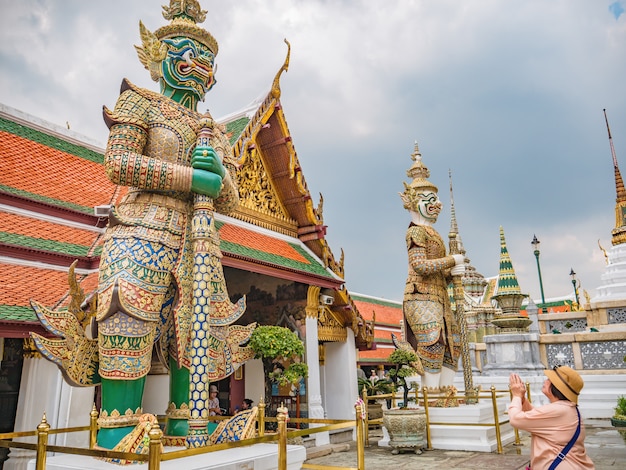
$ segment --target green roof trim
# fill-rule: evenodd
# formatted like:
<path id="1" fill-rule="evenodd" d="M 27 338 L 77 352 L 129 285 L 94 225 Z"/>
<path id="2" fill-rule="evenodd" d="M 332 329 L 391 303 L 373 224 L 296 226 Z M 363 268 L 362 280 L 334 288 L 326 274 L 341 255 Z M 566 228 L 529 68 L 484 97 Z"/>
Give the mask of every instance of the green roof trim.
<path id="1" fill-rule="evenodd" d="M 0 131 L 4 131 L 31 141 L 36 142 L 51 148 L 74 155 L 78 157 L 102 164 L 104 158 L 102 154 L 78 145 L 66 141 L 59 138 L 17 123 L 0 117 Z"/>
<path id="2" fill-rule="evenodd" d="M 360 364 L 389 364 L 389 362 L 387 358 L 377 357 L 379 358 L 359 358 L 357 362 Z"/>
<path id="3" fill-rule="evenodd" d="M 351 298 L 358 301 L 390 307 L 395 308 L 402 308 L 402 302 L 380 299 L 375 299 L 361 296 L 357 294 L 351 294 Z"/>
<path id="4" fill-rule="evenodd" d="M 234 146 L 235 143 L 239 138 L 241 134 L 244 130 L 250 121 L 250 119 L 246 117 L 242 117 L 237 119 L 226 124 L 226 128 L 227 134 L 231 134 L 229 138 L 231 146 Z"/>
<path id="5" fill-rule="evenodd" d="M 573 300 L 569 299 L 562 299 L 564 300 L 553 301 L 544 303 L 538 302 L 536 302 L 536 306 L 541 308 L 546 307 L 552 307 L 571 306 Z M 526 311 L 528 305 L 526 302 L 520 309 L 520 311 Z M 556 312 L 559 313 L 566 313 L 564 312 Z M 573 313 L 577 313 L 575 312 L 570 312 Z"/>
<path id="6" fill-rule="evenodd" d="M 83 206 L 69 202 L 63 201 L 33 193 L 8 186 L 0 184 L 0 192 L 3 192 L 26 198 L 51 205 L 57 206 L 83 213 L 93 215 L 94 207 Z"/>
<path id="7" fill-rule="evenodd" d="M 388 327 L 392 327 L 399 328 L 402 321 L 401 319 L 399 323 L 380 322 L 378 321 L 375 322 L 375 326 Z"/>
<path id="8" fill-rule="evenodd" d="M 32 322 L 39 322 L 36 315 L 32 308 L 24 306 L 0 305 L 0 321 L 9 321 Z"/>
<path id="9" fill-rule="evenodd" d="M 32 249 L 83 257 L 88 256 L 90 250 L 90 246 L 79 245 L 70 243 L 60 242 L 38 238 L 4 232 L 0 232 L 0 242 Z M 98 246 L 92 256 L 99 256 L 102 248 Z"/>
<path id="10" fill-rule="evenodd" d="M 393 342 L 391 339 L 383 338 L 379 338 L 375 337 L 375 343 L 380 344 L 393 344 Z"/>

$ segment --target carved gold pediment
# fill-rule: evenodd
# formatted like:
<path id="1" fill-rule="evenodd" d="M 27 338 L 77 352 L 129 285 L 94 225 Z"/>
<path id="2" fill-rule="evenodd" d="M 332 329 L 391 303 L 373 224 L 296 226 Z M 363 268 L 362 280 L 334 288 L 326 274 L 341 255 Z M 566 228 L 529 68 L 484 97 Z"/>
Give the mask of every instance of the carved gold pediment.
<path id="1" fill-rule="evenodd" d="M 292 235 L 297 231 L 297 223 L 289 215 L 283 206 L 278 196 L 260 153 L 254 148 L 248 150 L 245 158 L 239 158 L 240 166 L 237 172 L 237 178 L 240 202 L 236 217 L 251 223 L 257 222 L 266 228 Z"/>
<path id="2" fill-rule="evenodd" d="M 318 318 L 318 340 L 321 341 L 344 342 L 347 340 L 347 331 L 346 329 L 339 319 L 337 314 L 327 307 L 325 307 L 320 312 Z"/>

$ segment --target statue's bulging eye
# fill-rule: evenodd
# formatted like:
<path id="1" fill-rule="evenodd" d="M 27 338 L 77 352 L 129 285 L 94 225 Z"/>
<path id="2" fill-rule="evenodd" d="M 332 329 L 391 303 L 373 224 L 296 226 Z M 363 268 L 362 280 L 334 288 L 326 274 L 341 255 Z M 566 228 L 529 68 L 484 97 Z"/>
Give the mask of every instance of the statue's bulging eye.
<path id="1" fill-rule="evenodd" d="M 191 64 L 192 63 L 192 59 L 195 58 L 195 54 L 193 50 L 189 49 L 187 49 L 182 55 L 182 56 L 188 64 Z"/>

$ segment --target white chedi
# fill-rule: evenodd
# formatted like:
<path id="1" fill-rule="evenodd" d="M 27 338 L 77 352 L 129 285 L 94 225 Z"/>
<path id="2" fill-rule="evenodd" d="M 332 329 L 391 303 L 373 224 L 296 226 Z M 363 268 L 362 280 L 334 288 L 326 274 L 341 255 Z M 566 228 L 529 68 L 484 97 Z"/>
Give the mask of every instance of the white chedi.
<path id="1" fill-rule="evenodd" d="M 596 294 L 591 300 L 592 305 L 600 302 L 622 300 L 626 300 L 626 244 L 612 246 L 607 252 L 607 263 L 604 273 L 601 277 L 602 285 L 596 289 Z"/>

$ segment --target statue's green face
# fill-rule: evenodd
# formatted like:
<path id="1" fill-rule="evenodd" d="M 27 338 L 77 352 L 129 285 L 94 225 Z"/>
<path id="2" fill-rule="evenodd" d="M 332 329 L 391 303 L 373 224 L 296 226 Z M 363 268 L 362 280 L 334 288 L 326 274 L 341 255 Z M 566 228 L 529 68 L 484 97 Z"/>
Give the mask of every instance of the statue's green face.
<path id="1" fill-rule="evenodd" d="M 178 37 L 164 40 L 169 46 L 167 57 L 162 61 L 162 73 L 165 84 L 172 89 L 191 92 L 199 100 L 203 100 L 205 95 L 215 83 L 213 69 L 215 56 L 207 47 L 194 40 L 183 37 Z"/>
<path id="2" fill-rule="evenodd" d="M 437 193 L 433 192 L 428 192 L 424 193 L 419 193 L 420 198 L 417 207 L 419 214 L 425 219 L 434 223 L 437 219 L 440 212 L 442 208 L 442 205 L 438 197 Z"/>

